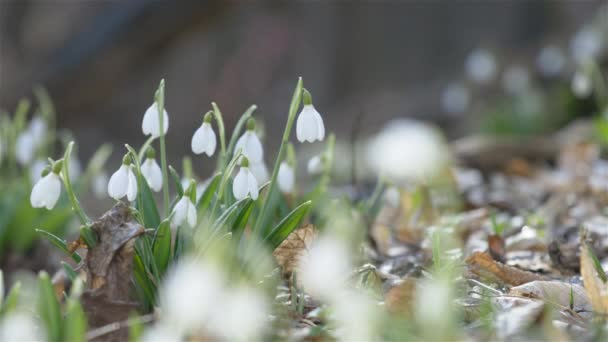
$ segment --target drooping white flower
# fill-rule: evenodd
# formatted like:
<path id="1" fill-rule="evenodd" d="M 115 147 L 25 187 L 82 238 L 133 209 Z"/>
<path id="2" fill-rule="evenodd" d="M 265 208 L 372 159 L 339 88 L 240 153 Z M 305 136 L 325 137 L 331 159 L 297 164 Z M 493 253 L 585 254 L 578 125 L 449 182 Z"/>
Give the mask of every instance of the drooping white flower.
<path id="1" fill-rule="evenodd" d="M 251 125 L 247 130 L 238 140 L 235 146 L 235 152 L 241 149 L 243 155 L 249 159 L 252 164 L 262 162 L 263 158 L 263 148 L 260 140 Z"/>
<path id="2" fill-rule="evenodd" d="M 526 68 L 522 66 L 518 65 L 512 65 L 506 69 L 503 73 L 502 78 L 502 85 L 508 93 L 515 95 L 524 93 L 528 89 L 530 81 L 530 77 L 528 72 Z"/>
<path id="3" fill-rule="evenodd" d="M 252 163 L 249 168 L 251 172 L 255 177 L 258 183 L 259 184 L 263 184 L 267 182 L 270 178 L 270 175 L 267 167 L 265 162 L 263 160 L 262 162 L 256 163 Z"/>
<path id="4" fill-rule="evenodd" d="M 160 128 L 160 124 L 158 107 L 155 101 L 147 110 L 144 115 L 142 123 L 142 130 L 145 135 L 150 135 L 156 138 L 161 137 Z M 169 118 L 166 110 L 163 108 L 163 132 L 162 136 L 166 134 L 169 126 Z"/>
<path id="5" fill-rule="evenodd" d="M 296 126 L 296 134 L 298 141 L 303 142 L 307 141 L 312 143 L 317 140 L 322 141 L 325 135 L 325 130 L 323 120 L 319 112 L 315 108 L 312 103 L 312 99 L 309 92 L 307 90 L 303 90 L 303 107 L 297 119 Z"/>
<path id="6" fill-rule="evenodd" d="M 17 162 L 22 166 L 26 166 L 33 160 L 36 148 L 36 143 L 35 138 L 32 133 L 28 130 L 27 130 L 20 133 L 17 138 L 15 148 L 15 154 Z"/>
<path id="7" fill-rule="evenodd" d="M 204 120 L 203 124 L 196 130 L 192 138 L 191 142 L 191 146 L 193 153 L 198 154 L 205 153 L 210 157 L 214 154 L 216 147 L 217 142 L 216 140 L 216 136 L 212 128 L 211 123 L 212 113 L 207 113 Z"/>
<path id="8" fill-rule="evenodd" d="M 441 105 L 444 111 L 450 114 L 460 114 L 467 110 L 469 106 L 471 97 L 469 89 L 465 85 L 461 83 L 452 83 L 447 86 L 443 92 L 441 96 Z"/>
<path id="9" fill-rule="evenodd" d="M 269 306 L 263 295 L 257 290 L 252 288 L 242 287 L 227 292 L 224 297 L 222 304 L 223 311 L 221 315 L 217 315 L 213 318 L 209 327 L 214 334 L 229 341 L 254 341 L 259 340 L 268 324 L 267 316 L 269 311 Z"/>
<path id="10" fill-rule="evenodd" d="M 338 295 L 345 287 L 351 268 L 351 263 L 347 247 L 344 242 L 332 236 L 323 236 L 317 240 L 313 244 L 308 255 L 300 261 L 298 277 L 301 281 L 306 291 L 321 298 L 333 298 Z"/>
<path id="11" fill-rule="evenodd" d="M 257 199 L 259 194 L 258 183 L 255 177 L 249 169 L 249 164 L 247 159 L 243 158 L 241 162 L 241 166 L 239 171 L 234 179 L 233 186 L 233 194 L 236 199 L 239 200 L 243 199 L 249 194 L 253 200 Z"/>
<path id="12" fill-rule="evenodd" d="M 378 173 L 383 175 L 398 184 L 410 181 L 428 181 L 438 174 L 449 161 L 448 149 L 440 132 L 431 126 L 417 121 L 401 119 L 390 122 L 376 138 L 372 140 L 368 147 L 367 156 L 368 164 Z"/>
<path id="13" fill-rule="evenodd" d="M 32 207 L 37 208 L 45 207 L 46 209 L 50 210 L 54 207 L 58 200 L 61 192 L 61 182 L 58 169 L 56 169 L 43 176 L 34 186 L 30 196 L 30 200 Z"/>
<path id="14" fill-rule="evenodd" d="M 196 208 L 188 195 L 187 197 L 186 192 L 175 206 L 173 210 L 173 216 L 171 220 L 172 224 L 176 227 L 181 226 L 185 221 L 192 228 L 196 225 L 197 221 L 197 213 Z"/>
<path id="15" fill-rule="evenodd" d="M 323 166 L 322 157 L 321 155 L 316 155 L 312 157 L 308 160 L 307 166 L 307 170 L 310 175 L 317 175 L 321 174 L 323 170 Z"/>
<path id="16" fill-rule="evenodd" d="M 580 70 L 575 72 L 571 82 L 571 89 L 574 94 L 577 98 L 583 99 L 589 97 L 593 90 L 592 79 L 591 81 L 590 77 L 584 72 Z"/>
<path id="17" fill-rule="evenodd" d="M 559 75 L 562 71 L 566 63 L 566 58 L 563 51 L 557 46 L 550 45 L 543 48 L 539 54 L 536 61 L 537 67 L 542 75 L 548 77 L 553 77 Z"/>
<path id="18" fill-rule="evenodd" d="M 160 167 L 154 158 L 149 158 L 149 156 L 141 166 L 141 172 L 148 184 L 151 190 L 157 192 L 161 190 L 163 185 L 162 172 Z"/>
<path id="19" fill-rule="evenodd" d="M 293 192 L 294 188 L 295 180 L 294 171 L 292 167 L 284 160 L 280 165 L 277 178 L 278 185 L 281 192 L 285 193 L 289 193 Z"/>
<path id="20" fill-rule="evenodd" d="M 112 174 L 108 183 L 108 193 L 112 199 L 118 200 L 126 196 L 129 201 L 133 201 L 136 199 L 138 190 L 137 185 L 137 180 L 133 171 L 132 167 L 129 163 L 128 155 L 123 158 L 123 163 L 117 171 Z"/>
<path id="21" fill-rule="evenodd" d="M 468 77 L 473 81 L 477 83 L 487 83 L 493 80 L 496 74 L 496 70 L 497 68 L 494 56 L 490 51 L 483 49 L 474 49 L 469 55 L 466 60 L 465 67 Z"/>

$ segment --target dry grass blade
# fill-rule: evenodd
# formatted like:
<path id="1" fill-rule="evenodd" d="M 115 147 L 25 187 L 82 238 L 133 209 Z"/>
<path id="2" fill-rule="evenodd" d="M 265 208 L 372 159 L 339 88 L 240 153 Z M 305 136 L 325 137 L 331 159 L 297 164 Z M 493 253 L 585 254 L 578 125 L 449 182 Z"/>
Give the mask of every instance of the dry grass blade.
<path id="1" fill-rule="evenodd" d="M 581 249 L 581 258 L 580 262 L 581 266 L 581 275 L 582 275 L 586 291 L 591 301 L 592 307 L 595 313 L 604 315 L 608 314 L 608 284 L 603 282 L 600 278 L 594 261 L 589 248 L 586 244 L 582 244 Z"/>
<path id="2" fill-rule="evenodd" d="M 532 281 L 541 280 L 550 280 L 546 277 L 535 273 L 524 271 L 512 266 L 510 266 L 494 260 L 489 254 L 482 252 L 475 252 L 465 260 L 470 272 L 480 277 L 489 278 L 495 281 L 514 286 L 518 286 Z"/>
<path id="3" fill-rule="evenodd" d="M 274 250 L 273 255 L 282 270 L 282 273 L 285 279 L 291 279 L 292 274 L 296 269 L 301 259 L 307 255 L 316 235 L 316 230 L 312 224 L 308 224 L 295 230 Z"/>

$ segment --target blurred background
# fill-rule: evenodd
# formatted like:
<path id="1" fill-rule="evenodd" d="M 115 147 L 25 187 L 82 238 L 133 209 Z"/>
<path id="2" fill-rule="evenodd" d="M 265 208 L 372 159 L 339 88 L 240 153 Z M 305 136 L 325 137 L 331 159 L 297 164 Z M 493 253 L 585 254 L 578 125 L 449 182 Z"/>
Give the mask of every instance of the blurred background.
<path id="1" fill-rule="evenodd" d="M 465 79 L 465 60 L 477 48 L 494 54 L 497 70 L 516 62 L 533 73 L 539 52 L 544 46 L 555 46 L 567 56 L 571 39 L 581 27 L 595 17 L 604 0 L 548 1 L 344 1 L 184 1 L 154 0 L 102 1 L 0 0 L 0 108 L 12 112 L 20 98 L 31 95 L 32 87 L 37 84 L 47 87 L 57 108 L 58 126 L 72 131 L 80 145 L 79 156 L 85 160 L 102 142 L 142 144 L 141 121 L 161 77 L 167 80 L 167 107 L 171 120 L 168 136 L 173 164 L 180 165 L 180 156 L 189 152 L 191 136 L 213 100 L 221 106 L 229 133 L 241 113 L 251 104 L 258 104 L 257 117 L 261 117 L 266 125 L 266 142 L 271 151 L 277 147 L 296 78 L 301 75 L 313 95 L 316 107 L 324 116 L 327 129 L 336 132 L 339 139 L 351 137 L 353 130 L 364 136 L 375 131 L 390 117 L 414 117 L 435 122 L 444 128 L 449 137 L 461 136 L 476 126 L 475 116 L 468 115 L 468 93 L 452 89 L 452 96 L 464 108 L 446 111 L 441 100 L 447 86 Z M 201 158 L 196 158 L 196 167 L 206 167 Z"/>

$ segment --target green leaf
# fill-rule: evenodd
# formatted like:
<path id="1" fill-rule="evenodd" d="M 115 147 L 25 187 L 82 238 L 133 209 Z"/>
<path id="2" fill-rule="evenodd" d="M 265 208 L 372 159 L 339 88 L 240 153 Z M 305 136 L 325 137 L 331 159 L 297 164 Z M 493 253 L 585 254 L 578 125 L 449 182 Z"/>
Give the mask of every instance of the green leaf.
<path id="1" fill-rule="evenodd" d="M 307 213 L 311 205 L 311 201 L 308 201 L 301 204 L 279 222 L 265 238 L 264 240 L 273 250 L 294 230 L 295 230 L 302 219 Z"/>
<path id="2" fill-rule="evenodd" d="M 80 237 L 85 243 L 89 248 L 95 247 L 97 244 L 97 237 L 96 235 L 89 226 L 82 226 L 80 229 Z"/>
<path id="3" fill-rule="evenodd" d="M 58 301 L 57 300 L 49 275 L 43 271 L 39 276 L 38 312 L 45 326 L 48 340 L 54 342 L 58 342 L 62 341 L 61 326 L 62 319 Z"/>
<path id="4" fill-rule="evenodd" d="M 228 221 L 235 213 L 239 212 L 239 207 L 243 204 L 248 205 L 248 203 L 254 201 L 249 197 L 240 200 L 236 202 L 226 209 L 218 218 L 214 223 L 212 230 L 213 231 L 220 229 L 225 226 Z"/>
<path id="5" fill-rule="evenodd" d="M 197 210 L 199 215 L 207 210 L 214 196 L 219 185 L 222 175 L 221 173 L 217 173 L 210 182 L 202 195 L 199 200 L 197 204 Z"/>
<path id="6" fill-rule="evenodd" d="M 240 211 L 235 220 L 232 226 L 232 231 L 233 236 L 232 240 L 238 243 L 245 228 L 251 214 L 253 210 L 255 202 L 250 200 Z"/>
<path id="7" fill-rule="evenodd" d="M 143 225 L 147 228 L 157 228 L 160 223 L 160 215 L 152 192 L 147 183 L 147 182 L 141 173 L 139 173 L 137 179 L 138 177 L 138 183 L 139 189 L 138 194 L 139 200 L 135 203 L 141 203 L 142 208 L 137 208 L 142 215 L 144 220 Z"/>
<path id="8" fill-rule="evenodd" d="M 18 300 L 20 292 L 21 286 L 21 282 L 16 282 L 11 289 L 4 300 L 0 309 L 0 317 L 2 317 L 6 314 L 10 312 L 16 307 Z"/>
<path id="9" fill-rule="evenodd" d="M 160 276 L 164 275 L 169 263 L 171 255 L 171 243 L 172 239 L 170 225 L 170 221 L 166 219 L 160 225 L 155 234 L 152 248 L 155 262 Z"/>
<path id="10" fill-rule="evenodd" d="M 86 341 L 87 322 L 85 314 L 81 305 L 76 299 L 70 298 L 67 302 L 66 313 L 64 321 L 64 331 L 63 341 Z"/>
<path id="11" fill-rule="evenodd" d="M 77 277 L 78 276 L 74 269 L 67 263 L 62 261 L 61 264 L 67 274 L 69 279 L 73 282 Z"/>
<path id="12" fill-rule="evenodd" d="M 148 308 L 152 308 L 155 303 L 155 286 L 149 278 L 144 265 L 140 256 L 136 253 L 134 256 L 133 270 L 135 282 L 138 286 L 143 296 L 142 300 L 144 301 L 144 307 Z"/>
<path id="13" fill-rule="evenodd" d="M 176 170 L 171 166 L 169 166 L 169 171 L 172 179 L 176 188 L 177 193 L 179 198 L 183 197 L 184 190 L 182 186 L 180 177 Z"/>
<path id="14" fill-rule="evenodd" d="M 58 237 L 51 233 L 44 230 L 39 229 L 35 229 L 36 232 L 40 234 L 48 240 L 55 246 L 65 253 L 66 254 L 72 257 L 72 258 L 76 263 L 80 263 L 81 259 L 81 258 L 76 252 L 72 253 L 69 252 L 66 241 Z"/>

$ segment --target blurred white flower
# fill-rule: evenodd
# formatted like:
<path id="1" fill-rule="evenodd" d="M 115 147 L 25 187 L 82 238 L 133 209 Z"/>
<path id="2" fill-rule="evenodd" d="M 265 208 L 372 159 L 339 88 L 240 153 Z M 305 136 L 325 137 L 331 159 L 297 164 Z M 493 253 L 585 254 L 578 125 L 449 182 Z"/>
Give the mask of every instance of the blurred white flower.
<path id="1" fill-rule="evenodd" d="M 244 156 L 246 156 L 252 164 L 262 162 L 263 158 L 263 150 L 262 145 L 260 140 L 253 129 L 248 129 L 238 140 L 235 147 L 235 152 L 241 149 Z"/>
<path id="2" fill-rule="evenodd" d="M 323 236 L 314 242 L 307 256 L 300 261 L 298 277 L 302 282 L 304 289 L 313 295 L 322 298 L 332 298 L 340 294 L 345 286 L 345 282 L 351 270 L 351 266 L 350 259 L 347 247 L 342 241 L 332 236 Z"/>
<path id="3" fill-rule="evenodd" d="M 160 191 L 163 185 L 162 172 L 160 167 L 154 158 L 146 158 L 145 162 L 141 166 L 141 172 L 150 188 L 151 189 L 156 192 Z"/>
<path id="4" fill-rule="evenodd" d="M 477 83 L 486 83 L 490 82 L 495 78 L 497 67 L 494 55 L 488 50 L 479 48 L 472 51 L 467 58 L 465 62 L 465 69 L 468 76 L 471 80 Z"/>
<path id="5" fill-rule="evenodd" d="M 147 110 L 144 115 L 142 123 L 142 130 L 145 135 L 150 135 L 153 137 L 157 138 L 161 136 L 160 129 L 160 124 L 158 107 L 155 101 Z M 169 118 L 166 109 L 163 109 L 163 131 L 162 135 L 166 135 L 169 125 Z"/>
<path id="6" fill-rule="evenodd" d="M 161 322 L 156 324 L 150 328 L 144 330 L 144 332 L 141 338 L 142 342 L 183 342 L 183 336 Z"/>
<path id="7" fill-rule="evenodd" d="M 259 184 L 263 184 L 267 182 L 270 178 L 269 172 L 265 162 L 263 160 L 262 162 L 254 163 L 251 164 L 250 167 L 251 172 L 255 177 L 258 183 Z"/>
<path id="8" fill-rule="evenodd" d="M 37 146 L 36 145 L 35 137 L 33 135 L 29 130 L 25 130 L 19 134 L 16 141 L 15 150 L 15 154 L 17 162 L 21 165 L 24 166 L 28 165 L 34 157 L 35 151 Z"/>
<path id="9" fill-rule="evenodd" d="M 322 117 L 312 104 L 305 104 L 302 109 L 298 117 L 296 125 L 296 132 L 298 141 L 303 142 L 313 142 L 317 140 L 322 141 L 325 135 L 325 130 Z"/>
<path id="10" fill-rule="evenodd" d="M 571 54 L 576 63 L 583 63 L 590 59 L 594 59 L 598 57 L 602 49 L 602 34 L 595 29 L 585 28 L 576 33 L 570 43 Z"/>
<path id="11" fill-rule="evenodd" d="M 171 220 L 172 224 L 176 227 L 181 226 L 185 221 L 192 228 L 196 225 L 197 219 L 197 212 L 196 208 L 190 198 L 184 194 L 175 206 L 173 210 L 173 216 Z"/>
<path id="12" fill-rule="evenodd" d="M 518 65 L 512 65 L 505 70 L 502 75 L 502 85 L 505 90 L 509 93 L 513 95 L 524 93 L 528 89 L 530 81 L 530 76 L 527 69 L 525 67 Z"/>
<path id="13" fill-rule="evenodd" d="M 268 326 L 268 315 L 269 307 L 263 295 L 253 288 L 243 287 L 227 291 L 222 302 L 222 312 L 213 318 L 209 327 L 212 332 L 218 336 L 230 341 L 254 341 L 258 340 L 262 337 L 265 327 Z"/>
<path id="14" fill-rule="evenodd" d="M 448 149 L 440 132 L 432 126 L 413 120 L 400 119 L 389 122 L 385 128 L 371 141 L 367 151 L 367 158 L 370 165 L 375 171 L 387 177 L 398 184 L 409 181 L 428 181 L 437 175 L 449 161 Z"/>
<path id="15" fill-rule="evenodd" d="M 336 297 L 331 300 L 333 316 L 336 326 L 336 334 L 339 341 L 374 341 L 379 339 L 376 333 L 376 324 L 375 319 L 378 315 L 376 304 L 373 300 L 362 293 L 358 293 L 352 290 L 345 290 Z"/>
<path id="16" fill-rule="evenodd" d="M 37 208 L 45 207 L 46 209 L 50 210 L 54 207 L 58 200 L 61 192 L 61 181 L 57 172 L 50 171 L 35 184 L 31 192 L 30 199 L 32 207 Z"/>
<path id="17" fill-rule="evenodd" d="M 312 157 L 311 157 L 307 163 L 307 170 L 310 175 L 317 175 L 321 174 L 323 170 L 323 166 L 322 159 L 321 155 L 316 155 Z"/>
<path id="18" fill-rule="evenodd" d="M 390 186 L 385 190 L 383 198 L 385 203 L 389 205 L 389 206 L 393 208 L 397 208 L 400 206 L 401 202 L 401 196 L 400 191 L 397 187 L 393 186 Z"/>
<path id="19" fill-rule="evenodd" d="M 435 333 L 428 331 L 432 335 L 436 334 L 441 335 L 441 332 L 448 330 L 451 318 L 450 312 L 452 312 L 452 293 L 449 282 L 443 279 L 425 279 L 419 283 L 416 293 L 418 294 L 415 298 L 415 309 L 416 319 L 427 329 L 436 329 Z"/>
<path id="20" fill-rule="evenodd" d="M 108 176 L 106 172 L 102 171 L 93 178 L 92 183 L 92 191 L 95 197 L 99 199 L 101 199 L 105 197 L 107 193 Z"/>
<path id="21" fill-rule="evenodd" d="M 46 340 L 44 336 L 46 334 L 39 329 L 40 324 L 30 315 L 23 312 L 18 312 L 16 313 L 10 313 L 5 316 L 0 323 L 0 341 L 42 341 Z"/>
<path id="22" fill-rule="evenodd" d="M 213 266 L 189 259 L 182 259 L 172 270 L 168 275 L 160 293 L 161 307 L 163 311 L 163 320 L 180 334 L 200 330 L 203 326 L 217 311 L 218 305 L 223 306 L 221 300 L 223 296 L 223 274 Z"/>
<path id="23" fill-rule="evenodd" d="M 31 134 L 34 141 L 35 146 L 39 146 L 40 144 L 44 143 L 44 139 L 46 135 L 47 127 L 46 121 L 42 118 L 36 115 L 30 122 L 27 129 Z"/>
<path id="24" fill-rule="evenodd" d="M 191 145 L 192 151 L 196 154 L 206 153 L 210 157 L 214 154 L 216 147 L 216 136 L 213 130 L 210 122 L 205 121 L 195 132 L 192 138 Z"/>
<path id="25" fill-rule="evenodd" d="M 259 194 L 258 191 L 258 183 L 255 177 L 249 169 L 248 164 L 244 158 L 245 164 L 241 163 L 241 166 L 239 171 L 234 179 L 233 186 L 233 194 L 236 199 L 239 200 L 243 199 L 249 194 L 253 200 L 257 199 Z"/>
<path id="26" fill-rule="evenodd" d="M 553 77 L 559 75 L 562 71 L 566 63 L 566 58 L 563 51 L 558 47 L 551 45 L 542 48 L 537 58 L 536 63 L 539 70 L 542 75 L 548 77 Z"/>
<path id="27" fill-rule="evenodd" d="M 36 182 L 42 177 L 41 175 L 44 169 L 48 164 L 48 162 L 42 159 L 38 159 L 34 161 L 30 167 L 30 179 L 32 184 Z"/>
<path id="28" fill-rule="evenodd" d="M 444 111 L 450 114 L 459 114 L 465 112 L 469 108 L 471 95 L 469 90 L 464 84 L 460 83 L 452 83 L 446 87 L 441 95 L 441 105 Z"/>
<path id="29" fill-rule="evenodd" d="M 126 196 L 129 201 L 134 201 L 137 196 L 137 181 L 131 165 L 127 164 L 123 163 L 117 171 L 112 174 L 108 183 L 108 193 L 111 198 L 118 200 Z"/>
<path id="30" fill-rule="evenodd" d="M 593 90 L 593 86 L 592 81 L 586 73 L 581 70 L 575 72 L 572 79 L 571 84 L 571 89 L 576 97 L 582 99 L 586 98 L 590 96 Z"/>
<path id="31" fill-rule="evenodd" d="M 279 189 L 284 193 L 291 193 L 294 188 L 295 179 L 294 172 L 293 168 L 284 160 L 280 165 L 277 178 Z"/>

